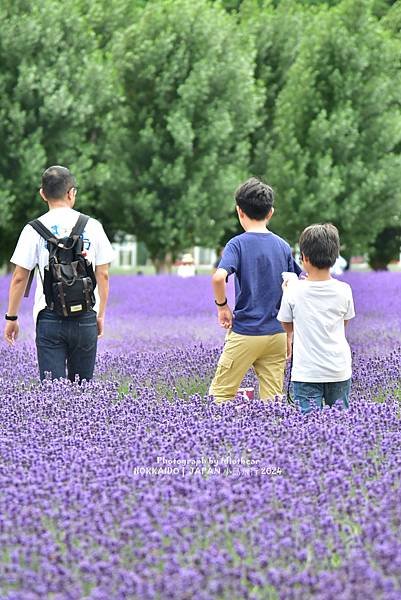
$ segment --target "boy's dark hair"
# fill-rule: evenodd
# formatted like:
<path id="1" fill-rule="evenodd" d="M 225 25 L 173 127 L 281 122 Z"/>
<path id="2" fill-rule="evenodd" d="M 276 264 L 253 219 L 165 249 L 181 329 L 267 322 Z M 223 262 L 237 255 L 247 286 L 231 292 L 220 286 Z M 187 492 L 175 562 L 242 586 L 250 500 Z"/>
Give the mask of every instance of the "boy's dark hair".
<path id="1" fill-rule="evenodd" d="M 329 223 L 324 224 L 315 224 L 308 227 L 302 232 L 299 240 L 300 252 L 309 259 L 310 263 L 315 267 L 321 269 L 326 269 L 332 267 L 339 255 L 340 247 L 339 233 L 336 227 Z"/>
<path id="2" fill-rule="evenodd" d="M 52 166 L 45 170 L 42 176 L 42 181 L 41 186 L 45 197 L 49 200 L 59 200 L 63 198 L 71 188 L 76 187 L 76 182 L 74 177 L 66 167 L 55 165 L 57 166 Z"/>
<path id="3" fill-rule="evenodd" d="M 272 188 L 268 185 L 262 182 L 256 178 L 252 177 L 238 188 L 235 194 L 235 200 L 240 209 L 251 219 L 258 220 L 264 220 L 268 215 L 274 203 L 274 193 Z"/>

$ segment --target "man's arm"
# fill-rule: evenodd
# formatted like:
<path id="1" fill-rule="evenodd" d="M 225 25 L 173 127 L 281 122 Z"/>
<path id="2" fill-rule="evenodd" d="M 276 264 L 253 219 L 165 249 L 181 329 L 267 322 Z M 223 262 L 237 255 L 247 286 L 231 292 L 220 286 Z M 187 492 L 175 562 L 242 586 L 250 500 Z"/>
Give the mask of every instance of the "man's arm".
<path id="1" fill-rule="evenodd" d="M 17 316 L 29 277 L 30 271 L 17 265 L 15 268 L 10 285 L 9 292 L 9 300 L 8 304 L 7 315 L 12 316 Z M 13 345 L 18 338 L 19 328 L 18 320 L 13 321 L 6 321 L 4 332 L 4 337 L 8 344 Z"/>
<path id="2" fill-rule="evenodd" d="M 293 322 L 281 322 L 281 324 L 287 335 L 287 359 L 291 358 L 292 352 L 293 329 Z"/>
<path id="3" fill-rule="evenodd" d="M 212 277 L 212 283 L 215 301 L 219 304 L 223 304 L 226 300 L 226 279 L 228 274 L 226 270 L 222 268 L 218 268 Z M 217 306 L 218 312 L 218 321 L 221 326 L 227 329 L 232 328 L 232 321 L 233 317 L 232 312 L 227 303 L 223 306 Z"/>
<path id="4" fill-rule="evenodd" d="M 107 302 L 108 298 L 109 290 L 109 263 L 105 264 L 96 266 L 95 271 L 96 278 L 99 292 L 100 302 L 97 317 L 98 333 L 98 337 L 102 337 L 104 333 L 104 322 Z"/>

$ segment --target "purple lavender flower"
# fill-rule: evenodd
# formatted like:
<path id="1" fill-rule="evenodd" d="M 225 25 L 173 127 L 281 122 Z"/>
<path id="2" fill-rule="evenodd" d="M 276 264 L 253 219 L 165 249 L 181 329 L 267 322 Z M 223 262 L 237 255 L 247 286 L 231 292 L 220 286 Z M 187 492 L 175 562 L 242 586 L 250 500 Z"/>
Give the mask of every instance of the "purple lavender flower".
<path id="1" fill-rule="evenodd" d="M 29 302 L 21 312 L 22 338 L 14 348 L 0 347 L 0 598 L 22 600 L 52 597 L 58 600 L 139 598 L 152 599 L 272 598 L 333 600 L 357 598 L 394 600 L 401 596 L 400 501 L 401 443 L 401 275 L 391 273 L 373 274 L 348 273 L 345 278 L 353 287 L 357 312 L 348 333 L 353 353 L 354 378 L 349 411 L 318 410 L 305 419 L 285 401 L 265 404 L 256 399 L 244 404 L 243 398 L 217 408 L 206 393 L 223 343 L 224 332 L 218 328 L 208 278 L 185 280 L 174 277 L 113 277 L 105 340 L 101 339 L 95 380 L 79 386 L 68 381 L 38 381 Z M 5 304 L 8 279 L 1 279 L 0 300 Z M 244 386 L 257 386 L 252 371 L 245 377 Z"/>

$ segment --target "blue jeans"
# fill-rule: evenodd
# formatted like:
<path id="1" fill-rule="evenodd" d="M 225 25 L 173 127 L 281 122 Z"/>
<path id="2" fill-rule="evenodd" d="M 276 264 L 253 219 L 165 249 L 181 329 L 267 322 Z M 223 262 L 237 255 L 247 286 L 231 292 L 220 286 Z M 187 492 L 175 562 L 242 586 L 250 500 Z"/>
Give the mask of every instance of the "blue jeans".
<path id="1" fill-rule="evenodd" d="M 94 369 L 97 347 L 97 317 L 96 312 L 92 310 L 77 317 L 62 317 L 53 311 L 46 308 L 39 313 L 36 326 L 36 342 L 40 376 L 41 380 L 45 379 L 46 372 L 51 372 L 51 379 L 65 378 L 67 369 L 68 377 L 73 382 L 77 374 L 80 380 L 84 379 L 88 380 L 92 378 Z"/>
<path id="2" fill-rule="evenodd" d="M 349 404 L 348 400 L 351 386 L 351 379 L 339 382 L 319 383 L 293 382 L 294 403 L 299 404 L 301 411 L 305 414 L 311 411 L 314 407 L 319 408 L 323 408 L 323 398 L 326 405 L 332 407 L 338 399 L 342 401 L 344 408 L 348 408 Z"/>

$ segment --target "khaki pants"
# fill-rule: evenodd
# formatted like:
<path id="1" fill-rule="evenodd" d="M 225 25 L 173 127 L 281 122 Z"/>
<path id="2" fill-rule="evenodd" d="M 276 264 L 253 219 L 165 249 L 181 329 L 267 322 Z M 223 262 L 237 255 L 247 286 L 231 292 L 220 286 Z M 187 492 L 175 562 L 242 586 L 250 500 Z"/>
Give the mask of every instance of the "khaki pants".
<path id="1" fill-rule="evenodd" d="M 234 398 L 246 372 L 253 366 L 259 381 L 260 389 L 260 398 L 264 400 L 273 398 L 277 395 L 282 395 L 287 346 L 285 332 L 271 335 L 258 335 L 252 336 L 238 334 L 230 330 L 227 334 L 223 352 L 219 360 L 215 375 L 210 387 L 209 394 L 214 396 L 216 402 L 223 402 Z"/>

